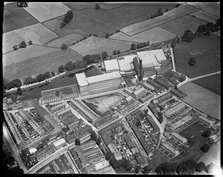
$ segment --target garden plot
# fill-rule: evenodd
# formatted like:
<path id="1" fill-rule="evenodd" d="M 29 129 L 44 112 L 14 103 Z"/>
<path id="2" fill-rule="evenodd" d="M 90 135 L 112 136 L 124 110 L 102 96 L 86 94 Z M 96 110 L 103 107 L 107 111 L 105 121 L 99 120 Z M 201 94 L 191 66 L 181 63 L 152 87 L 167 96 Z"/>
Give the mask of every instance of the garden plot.
<path id="1" fill-rule="evenodd" d="M 186 30 L 191 30 L 192 32 L 196 32 L 198 26 L 205 24 L 206 24 L 205 21 L 195 18 L 189 15 L 187 15 L 182 17 L 161 25 L 159 27 L 168 31 L 176 35 L 183 35 Z"/>
<path id="2" fill-rule="evenodd" d="M 218 17 L 216 16 L 214 16 L 201 10 L 192 14 L 191 15 L 191 16 L 195 16 L 195 17 L 205 21 L 207 22 L 214 23 L 215 24 L 218 19 Z"/>
<path id="3" fill-rule="evenodd" d="M 18 45 L 21 41 L 23 41 L 27 42 L 31 40 L 33 44 L 42 45 L 58 37 L 57 35 L 42 25 L 43 24 L 38 23 L 38 24 L 33 25 L 22 28 L 12 31 L 5 33 L 3 33 L 3 54 L 7 52 L 13 51 L 13 47 L 14 45 Z"/>
<path id="4" fill-rule="evenodd" d="M 118 93 L 113 93 L 115 94 L 111 94 L 98 97 L 86 99 L 87 100 L 82 100 L 87 106 L 98 114 L 99 112 L 99 115 L 102 115 L 107 111 L 113 106 L 115 106 L 121 102 L 121 100 L 125 97 L 122 94 Z"/>
<path id="5" fill-rule="evenodd" d="M 220 108 L 221 110 L 220 101 L 221 97 L 215 93 L 210 91 L 205 88 L 193 83 L 187 83 L 187 84 L 179 88 L 179 90 L 187 94 L 187 96 L 183 98 L 183 101 L 195 108 L 196 108 L 201 111 L 208 115 L 215 118 L 220 119 Z"/>
<path id="6" fill-rule="evenodd" d="M 112 55 L 114 50 L 126 51 L 130 49 L 131 43 L 132 42 L 120 41 L 111 39 L 95 37 L 96 36 L 92 36 L 70 47 L 72 49 L 77 52 L 81 55 L 84 56 L 90 54 L 88 55 L 95 54 L 100 54 L 105 51 L 109 54 L 107 55 Z"/>
<path id="7" fill-rule="evenodd" d="M 8 65 L 15 64 L 19 62 L 27 60 L 33 58 L 48 54 L 49 53 L 61 50 L 59 49 L 54 48 L 39 46 L 35 45 L 31 45 L 24 48 L 22 48 L 18 50 L 7 53 L 3 55 L 3 67 Z"/>
<path id="8" fill-rule="evenodd" d="M 121 29 L 122 32 L 125 33 L 130 36 L 134 35 L 141 32 L 155 27 L 160 25 L 171 21 L 184 16 L 188 14 L 194 13 L 195 12 L 199 10 L 196 8 L 186 4 L 182 5 L 177 8 L 171 10 L 167 12 L 163 15 L 155 18 L 153 19 L 148 20 L 130 25 Z"/>
<path id="9" fill-rule="evenodd" d="M 125 41 L 138 42 L 145 42 L 149 41 L 151 43 L 149 44 L 158 43 L 164 41 L 170 40 L 176 37 L 176 35 L 171 33 L 164 29 L 157 27 L 150 29 L 134 35 L 133 36 L 129 36 L 121 32 L 115 34 L 109 37 L 111 39 L 121 40 Z"/>
<path id="10" fill-rule="evenodd" d="M 40 22 L 43 22 L 59 16 L 61 16 L 67 13 L 70 9 L 71 8 L 69 8 L 61 2 L 29 2 L 29 3 L 28 7 L 24 8 L 27 12 L 28 12 Z"/>

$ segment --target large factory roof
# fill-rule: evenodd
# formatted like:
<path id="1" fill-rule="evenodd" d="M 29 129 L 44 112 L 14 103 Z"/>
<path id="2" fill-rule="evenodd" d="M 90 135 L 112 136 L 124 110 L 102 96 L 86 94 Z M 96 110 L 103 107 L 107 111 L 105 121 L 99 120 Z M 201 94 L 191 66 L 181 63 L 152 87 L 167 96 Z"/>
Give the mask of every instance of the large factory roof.
<path id="1" fill-rule="evenodd" d="M 82 73 L 75 74 L 77 81 L 79 86 L 84 86 L 88 85 L 87 78 L 84 72 Z"/>

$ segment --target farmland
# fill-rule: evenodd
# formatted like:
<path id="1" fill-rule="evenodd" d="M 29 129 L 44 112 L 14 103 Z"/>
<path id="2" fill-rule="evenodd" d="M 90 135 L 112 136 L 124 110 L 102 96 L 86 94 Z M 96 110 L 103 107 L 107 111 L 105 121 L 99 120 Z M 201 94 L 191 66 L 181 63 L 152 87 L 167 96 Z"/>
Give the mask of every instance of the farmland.
<path id="1" fill-rule="evenodd" d="M 29 2 L 29 3 L 28 7 L 24 8 L 27 12 L 28 12 L 40 22 L 41 22 L 60 16 L 66 14 L 70 9 L 65 5 L 61 2 L 46 2 L 48 3 L 40 2 Z"/>
<path id="2" fill-rule="evenodd" d="M 132 43 L 130 42 L 120 41 L 111 39 L 101 38 L 93 36 L 90 37 L 70 47 L 72 49 L 80 54 L 80 55 L 84 56 L 90 54 L 88 55 L 95 54 L 100 54 L 105 51 L 107 51 L 108 55 L 112 55 L 114 50 L 126 51 L 129 50 Z"/>
<path id="3" fill-rule="evenodd" d="M 203 87 L 204 87 L 209 90 L 216 93 L 216 94 L 221 95 L 221 75 L 220 74 L 216 75 L 207 77 L 197 80 L 193 81 L 195 83 Z"/>
<path id="4" fill-rule="evenodd" d="M 210 36 L 203 36 L 199 38 L 194 39 L 191 43 L 183 42 L 181 42 L 175 46 L 175 58 L 176 64 L 175 62 L 176 70 L 179 72 L 184 74 L 190 78 L 207 74 L 221 70 L 220 69 L 220 59 L 216 56 L 220 54 L 220 40 L 218 37 L 211 34 Z M 195 57 L 197 63 L 193 66 L 189 66 L 188 63 L 190 57 L 192 57 L 189 52 L 196 50 L 204 51 L 204 54 L 200 56 Z"/>
<path id="5" fill-rule="evenodd" d="M 124 41 L 141 42 L 145 42 L 149 41 L 151 43 L 149 44 L 158 43 L 164 41 L 166 41 L 172 39 L 176 37 L 177 36 L 161 28 L 157 27 L 150 29 L 134 35 L 133 36 L 129 36 L 121 32 L 115 34 L 111 36 L 110 35 L 110 39 L 122 40 Z"/>
<path id="6" fill-rule="evenodd" d="M 18 45 L 21 41 L 25 41 L 27 42 L 31 40 L 33 44 L 43 45 L 44 44 L 47 42 L 48 42 L 57 37 L 58 37 L 56 34 L 49 30 L 41 24 L 39 23 L 37 24 L 36 24 L 22 28 L 12 31 L 5 33 L 3 33 L 3 44 L 4 42 L 3 49 L 3 53 L 5 53 L 13 50 L 13 46 L 16 45 Z"/>
<path id="7" fill-rule="evenodd" d="M 60 49 L 53 48 L 40 46 L 36 45 L 33 45 L 29 46 L 25 47 L 27 48 L 22 48 L 18 50 L 7 53 L 3 55 L 3 67 L 11 64 L 15 64 L 32 58 L 38 57 L 44 55 L 45 55 L 52 52 L 59 51 Z"/>
<path id="8" fill-rule="evenodd" d="M 201 10 L 197 12 L 196 12 L 190 15 L 196 16 L 195 17 L 205 21 L 210 22 L 215 24 L 218 18 L 218 17 L 212 15 Z"/>
<path id="9" fill-rule="evenodd" d="M 164 29 L 176 35 L 183 35 L 185 31 L 189 29 L 190 30 L 194 32 L 196 31 L 198 26 L 204 24 L 206 24 L 206 22 L 202 20 L 195 18 L 189 15 L 187 15 L 182 17 L 169 22 L 161 25 L 159 27 Z"/>
<path id="10" fill-rule="evenodd" d="M 16 4 L 17 3 L 11 3 L 4 6 L 4 15 L 3 28 L 3 32 L 5 33 L 11 31 L 28 26 L 38 23 L 38 21 L 27 12 L 27 11 L 22 8 L 18 8 Z"/>
<path id="11" fill-rule="evenodd" d="M 220 96 L 206 89 L 205 88 L 193 83 L 188 83 L 178 89 L 187 94 L 187 96 L 182 100 L 184 101 L 193 107 L 198 109 L 206 114 L 218 119 L 220 119 Z"/>
<path id="12" fill-rule="evenodd" d="M 68 61 L 72 61 L 81 60 L 82 58 L 81 56 L 74 51 L 70 49 L 63 51 L 57 51 L 49 53 L 45 55 L 40 56 L 24 61 L 20 62 L 16 64 L 12 64 L 4 67 L 4 69 L 3 76 L 9 80 L 17 78 L 23 79 L 29 76 L 35 75 L 36 76 L 41 73 L 45 73 L 47 71 L 53 71 L 57 73 L 58 71 L 58 67 L 61 65 L 65 65 Z"/>

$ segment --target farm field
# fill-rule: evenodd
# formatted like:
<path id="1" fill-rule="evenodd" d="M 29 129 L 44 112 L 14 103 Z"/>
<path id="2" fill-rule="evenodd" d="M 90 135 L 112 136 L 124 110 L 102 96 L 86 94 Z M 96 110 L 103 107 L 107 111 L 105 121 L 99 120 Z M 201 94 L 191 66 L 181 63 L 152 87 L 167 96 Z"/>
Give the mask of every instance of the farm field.
<path id="1" fill-rule="evenodd" d="M 165 13 L 164 15 L 156 17 L 156 18 L 144 21 L 127 26 L 121 29 L 122 32 L 127 34 L 131 36 L 146 30 L 148 30 L 152 28 L 156 27 L 162 24 L 164 24 L 176 19 L 184 16 L 195 12 L 198 11 L 196 8 L 186 4 L 184 4 L 176 8 L 175 8 Z"/>
<path id="2" fill-rule="evenodd" d="M 72 44 L 78 41 L 84 37 L 82 34 L 74 33 L 73 34 L 69 34 L 63 37 L 60 37 L 54 40 L 49 42 L 50 43 L 44 44 L 47 46 L 58 47 L 60 48 L 62 44 L 66 44 L 68 47 L 72 45 L 74 45 Z"/>
<path id="3" fill-rule="evenodd" d="M 189 15 L 187 15 L 182 17 L 161 25 L 159 27 L 164 29 L 176 35 L 183 35 L 185 31 L 189 29 L 190 30 L 193 32 L 196 32 L 198 26 L 203 25 L 201 24 L 206 24 L 206 22 L 202 20 L 195 18 Z"/>
<path id="4" fill-rule="evenodd" d="M 40 46 L 36 45 L 30 45 L 25 48 L 22 48 L 18 50 L 7 53 L 3 55 L 3 67 L 11 64 L 15 64 L 20 62 L 25 61 L 29 59 L 37 57 L 48 54 L 49 53 L 57 51 L 60 51 L 60 49 L 53 48 Z"/>
<path id="5" fill-rule="evenodd" d="M 171 33 L 164 29 L 157 27 L 150 29 L 134 35 L 133 36 L 129 36 L 121 32 L 115 34 L 109 37 L 111 39 L 121 40 L 125 41 L 138 42 L 145 42 L 149 41 L 151 43 L 149 44 L 158 43 L 164 41 L 166 41 L 172 39 L 176 37 L 176 35 Z"/>
<path id="6" fill-rule="evenodd" d="M 96 36 L 92 36 L 70 47 L 72 49 L 77 52 L 81 55 L 84 56 L 90 54 L 88 55 L 96 54 L 100 54 L 106 50 L 109 56 L 112 55 L 114 50 L 126 51 L 129 50 L 132 43 L 131 42 L 121 41 L 111 39 L 95 37 Z"/>
<path id="7" fill-rule="evenodd" d="M 206 74 L 212 73 L 220 70 L 220 66 L 221 60 L 216 56 L 220 54 L 220 38 L 216 36 L 211 34 L 210 36 L 203 36 L 199 38 L 194 39 L 191 43 L 183 42 L 177 43 L 175 47 L 175 61 L 176 71 L 177 71 L 184 74 L 188 77 L 190 78 L 203 75 Z M 193 66 L 189 66 L 188 63 L 190 57 L 192 57 L 189 52 L 196 50 L 204 51 L 204 54 L 199 56 L 195 57 L 197 63 Z"/>
<path id="8" fill-rule="evenodd" d="M 61 2 L 29 2 L 29 3 L 28 7 L 24 8 L 27 12 L 28 12 L 40 22 L 41 22 L 60 16 L 66 14 L 70 9 L 65 5 Z"/>
<path id="9" fill-rule="evenodd" d="M 193 81 L 195 83 L 211 91 L 217 93 L 215 94 L 221 95 L 221 75 L 219 74 L 216 75 L 207 77 L 197 80 Z"/>
<path id="10" fill-rule="evenodd" d="M 201 10 L 192 14 L 190 15 L 192 15 L 199 19 L 203 20 L 207 22 L 210 22 L 215 24 L 218 19 L 218 17 L 212 15 Z"/>
<path id="11" fill-rule="evenodd" d="M 102 115 L 107 111 L 113 106 L 117 105 L 124 97 L 122 94 L 118 93 L 113 93 L 115 94 L 111 94 L 98 97 L 86 99 L 87 100 L 82 100 L 87 106 L 95 112 L 100 115 Z"/>
<path id="12" fill-rule="evenodd" d="M 13 2 L 4 6 L 4 14 L 3 29 L 3 33 L 5 33 L 11 31 L 28 26 L 38 23 L 38 21 L 25 10 L 22 8 L 18 8 L 16 3 Z"/>
<path id="13" fill-rule="evenodd" d="M 42 45 L 58 37 L 57 35 L 42 25 L 43 24 L 37 23 L 39 24 L 36 24 L 22 28 L 12 31 L 5 33 L 3 33 L 3 54 L 10 51 L 13 51 L 13 47 L 14 45 L 18 45 L 21 41 L 25 41 L 27 42 L 31 40 L 33 44 Z"/>
<path id="14" fill-rule="evenodd" d="M 40 56 L 24 61 L 20 62 L 16 64 L 12 64 L 4 67 L 3 71 L 3 75 L 6 79 L 11 80 L 17 78 L 23 79 L 29 76 L 35 75 L 36 76 L 41 73 L 44 73 L 48 71 L 50 72 L 53 71 L 56 73 L 58 72 L 58 68 L 60 65 L 64 65 L 68 62 L 71 61 L 82 60 L 82 57 L 74 51 L 70 49 L 68 49 L 64 51 L 57 51 Z"/>
<path id="15" fill-rule="evenodd" d="M 220 110 L 221 108 L 220 103 L 220 99 L 221 97 L 215 93 L 210 91 L 207 89 L 196 84 L 191 82 L 192 83 L 187 83 L 187 84 L 179 88 L 179 90 L 187 94 L 187 95 L 184 99 L 183 97 L 183 101 L 187 103 L 193 107 L 196 108 L 201 111 L 210 116 L 215 118 L 220 119 Z"/>

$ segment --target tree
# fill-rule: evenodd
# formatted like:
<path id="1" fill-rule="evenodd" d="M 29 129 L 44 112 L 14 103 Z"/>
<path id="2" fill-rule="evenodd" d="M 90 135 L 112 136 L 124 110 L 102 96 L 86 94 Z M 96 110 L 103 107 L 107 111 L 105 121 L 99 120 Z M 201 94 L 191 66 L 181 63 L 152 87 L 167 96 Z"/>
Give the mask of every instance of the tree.
<path id="1" fill-rule="evenodd" d="M 44 80 L 44 75 L 40 74 L 37 76 L 37 81 L 40 82 Z"/>
<path id="2" fill-rule="evenodd" d="M 150 18 L 151 19 L 155 18 L 155 15 L 151 15 Z"/>
<path id="3" fill-rule="evenodd" d="M 95 4 L 95 9 L 97 10 L 101 9 L 100 5 L 99 4 Z"/>
<path id="4" fill-rule="evenodd" d="M 20 79 L 15 79 L 10 82 L 12 83 L 14 87 L 21 87 L 22 85 L 22 83 Z"/>
<path id="5" fill-rule="evenodd" d="M 80 146 L 80 141 L 77 137 L 75 140 L 75 144 L 76 146 Z"/>
<path id="6" fill-rule="evenodd" d="M 112 159 L 110 158 L 114 155 L 109 151 L 107 151 L 105 155 L 105 159 L 107 160 Z"/>
<path id="7" fill-rule="evenodd" d="M 63 28 L 66 24 L 67 23 L 63 22 L 60 24 L 60 28 Z"/>
<path id="8" fill-rule="evenodd" d="M 99 54 L 95 54 L 91 56 L 91 63 L 98 63 L 99 62 L 101 58 Z"/>
<path id="9" fill-rule="evenodd" d="M 139 173 L 139 172 L 141 169 L 142 168 L 138 165 L 136 165 L 135 168 L 135 173 Z"/>
<path id="10" fill-rule="evenodd" d="M 61 73 L 65 71 L 63 64 L 62 66 L 61 64 L 58 68 L 59 73 Z"/>
<path id="11" fill-rule="evenodd" d="M 22 41 L 19 45 L 20 48 L 26 48 L 27 45 L 26 45 L 25 41 Z"/>
<path id="12" fill-rule="evenodd" d="M 175 174 L 177 169 L 177 163 L 175 162 L 176 163 L 171 163 L 170 166 L 170 172 L 171 174 Z"/>
<path id="13" fill-rule="evenodd" d="M 183 175 L 188 173 L 188 167 L 185 161 L 181 162 L 180 164 L 178 164 L 177 168 L 177 172 L 179 175 Z"/>
<path id="14" fill-rule="evenodd" d="M 97 136 L 95 132 L 93 130 L 90 135 L 91 139 L 95 141 L 97 140 Z"/>
<path id="15" fill-rule="evenodd" d="M 50 72 L 46 71 L 48 72 L 44 73 L 44 79 L 49 78 L 50 78 Z"/>
<path id="16" fill-rule="evenodd" d="M 150 42 L 148 40 L 146 43 L 146 46 L 149 46 L 150 44 Z"/>
<path id="17" fill-rule="evenodd" d="M 199 149 L 206 153 L 207 152 L 210 150 L 210 145 L 206 144 L 205 144 Z"/>
<path id="18" fill-rule="evenodd" d="M 163 114 L 160 112 L 157 113 L 158 120 L 161 124 L 163 121 Z"/>
<path id="19" fill-rule="evenodd" d="M 77 61 L 76 61 L 74 65 L 75 65 L 76 68 L 80 69 L 84 67 L 84 62 L 79 60 Z"/>
<path id="20" fill-rule="evenodd" d="M 29 43 L 27 44 L 32 45 L 32 41 L 31 40 L 27 42 Z"/>
<path id="21" fill-rule="evenodd" d="M 70 71 L 74 69 L 74 63 L 73 65 L 72 61 L 70 61 L 66 64 L 65 64 L 64 68 L 66 71 Z"/>
<path id="22" fill-rule="evenodd" d="M 143 173 L 146 174 L 150 172 L 150 169 L 148 165 L 144 167 L 143 168 Z"/>
<path id="23" fill-rule="evenodd" d="M 105 51 L 103 52 L 102 53 L 102 58 L 105 59 L 108 57 L 108 53 Z"/>
<path id="24" fill-rule="evenodd" d="M 141 124 L 140 120 L 137 120 L 136 122 L 136 126 L 139 127 L 141 126 Z"/>
<path id="25" fill-rule="evenodd" d="M 219 30 L 220 27 L 220 18 L 216 21 L 215 25 Z"/>
<path id="26" fill-rule="evenodd" d="M 117 53 L 115 49 L 113 52 L 113 55 L 116 55 Z"/>
<path id="27" fill-rule="evenodd" d="M 194 172 L 196 169 L 197 164 L 195 160 L 191 159 L 190 159 L 185 162 L 187 166 L 188 170 L 187 173 L 188 171 L 189 175 L 194 173 Z"/>
<path id="28" fill-rule="evenodd" d="M 166 8 L 165 12 L 168 12 L 169 10 L 170 9 Z"/>
<path id="29" fill-rule="evenodd" d="M 136 45 L 135 44 L 131 44 L 131 46 L 130 50 L 136 50 Z"/>
<path id="30" fill-rule="evenodd" d="M 122 161 L 120 160 L 115 159 L 115 158 L 113 155 L 112 157 L 109 161 L 110 165 L 115 169 L 117 169 L 121 167 L 122 163 Z"/>
<path id="31" fill-rule="evenodd" d="M 17 44 L 16 46 L 15 44 L 13 47 L 13 50 L 17 50 L 18 48 Z"/>
<path id="32" fill-rule="evenodd" d="M 192 42 L 192 40 L 197 36 L 190 30 L 186 30 L 183 36 L 182 35 L 182 40 L 188 42 Z"/>
<path id="33" fill-rule="evenodd" d="M 200 27 L 199 25 L 196 32 L 199 32 L 204 35 L 208 35 L 209 37 L 210 33 L 210 30 L 208 26 L 204 25 L 200 25 Z"/>
<path id="34" fill-rule="evenodd" d="M 213 32 L 217 32 L 218 31 L 218 27 L 214 24 L 209 22 L 206 24 L 207 28 L 209 28 L 209 30 Z"/>
<path id="35" fill-rule="evenodd" d="M 120 54 L 121 53 L 120 50 L 117 50 L 117 54 Z"/>
<path id="36" fill-rule="evenodd" d="M 65 50 L 69 47 L 65 44 L 62 44 L 61 46 L 61 50 Z"/>
<path id="37" fill-rule="evenodd" d="M 10 90 L 10 89 L 15 87 L 12 82 L 9 82 L 6 86 L 6 90 Z"/>
<path id="38" fill-rule="evenodd" d="M 107 38 L 111 35 L 108 33 L 107 33 L 105 34 L 105 38 Z"/>
<path id="39" fill-rule="evenodd" d="M 162 9 L 160 8 L 159 8 L 155 15 L 155 16 L 159 16 L 163 15 Z"/>
<path id="40" fill-rule="evenodd" d="M 211 131 L 209 129 L 207 130 L 200 136 L 205 137 L 207 138 L 210 137 L 211 133 Z"/>
<path id="41" fill-rule="evenodd" d="M 206 170 L 206 166 L 204 162 L 199 162 L 198 164 L 197 162 L 196 169 L 197 172 L 203 172 L 201 171 Z"/>
<path id="42" fill-rule="evenodd" d="M 101 142 L 101 138 L 99 138 L 101 137 L 97 138 L 96 143 L 98 146 L 99 146 Z"/>
<path id="43" fill-rule="evenodd" d="M 180 4 L 178 2 L 176 5 L 176 8 L 180 6 Z"/>
<path id="44" fill-rule="evenodd" d="M 196 63 L 196 59 L 193 57 L 192 56 L 189 60 L 188 64 L 191 66 L 195 65 Z"/>
<path id="45" fill-rule="evenodd" d="M 52 76 L 55 76 L 55 74 L 53 70 L 51 73 Z"/>
<path id="46" fill-rule="evenodd" d="M 132 165 L 129 160 L 125 159 L 123 159 L 121 163 L 121 166 L 128 171 L 130 171 L 132 169 Z"/>
<path id="47" fill-rule="evenodd" d="M 65 16 L 63 20 L 64 23 L 65 21 L 65 24 L 69 23 L 72 19 L 73 18 L 73 14 L 72 10 L 69 10 Z"/>
<path id="48" fill-rule="evenodd" d="M 17 93 L 18 95 L 22 95 L 22 91 L 21 87 L 18 87 L 17 89 Z"/>

